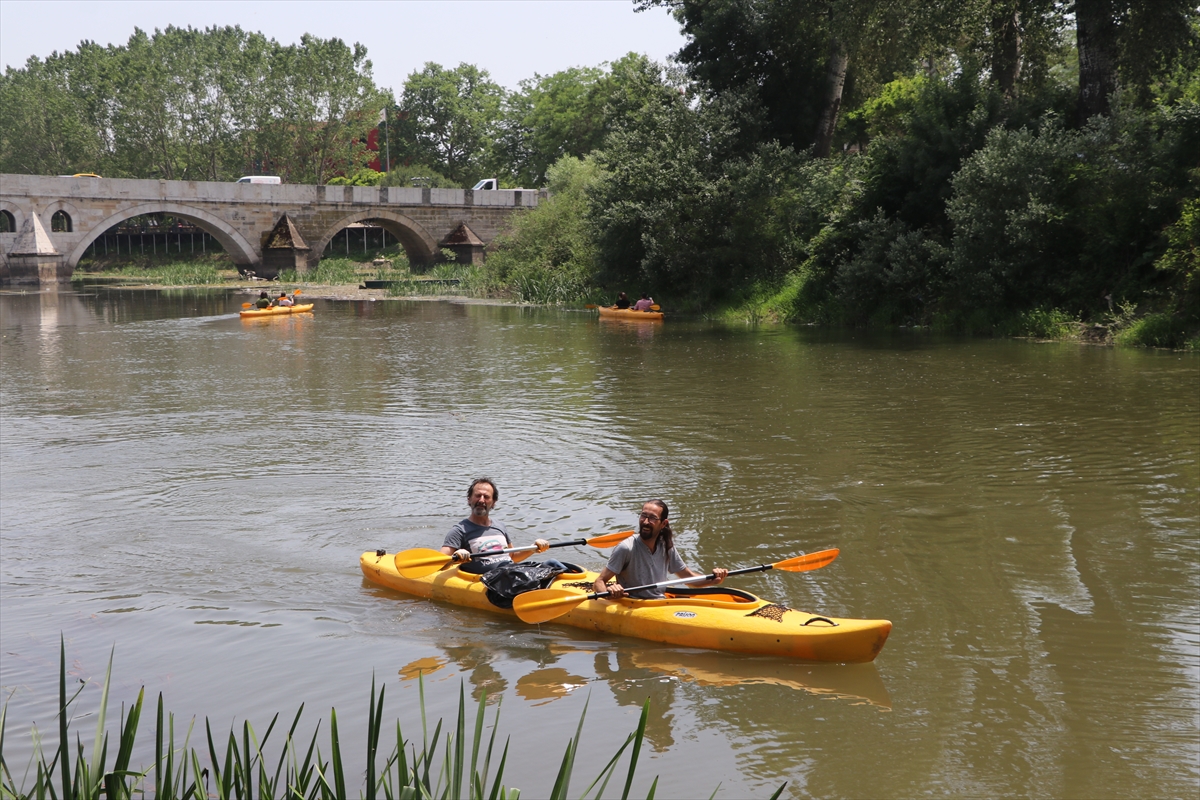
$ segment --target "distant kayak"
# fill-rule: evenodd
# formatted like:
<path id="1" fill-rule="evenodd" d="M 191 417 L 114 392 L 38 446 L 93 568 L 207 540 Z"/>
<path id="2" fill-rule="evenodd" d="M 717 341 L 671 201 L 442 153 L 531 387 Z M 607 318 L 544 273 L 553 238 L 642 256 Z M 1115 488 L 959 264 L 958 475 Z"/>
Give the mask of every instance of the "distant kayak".
<path id="1" fill-rule="evenodd" d="M 315 304 L 303 304 L 305 305 L 285 306 L 276 306 L 263 309 L 253 308 L 240 311 L 240 316 L 244 318 L 277 316 L 278 315 L 286 315 L 297 313 L 311 312 Z"/>
<path id="2" fill-rule="evenodd" d="M 662 311 L 636 311 L 632 309 L 622 309 L 606 306 L 598 306 L 597 309 L 602 318 L 643 321 L 662 321 L 664 317 Z"/>
<path id="3" fill-rule="evenodd" d="M 811 614 L 766 601 L 747 592 L 720 587 L 673 595 L 669 588 L 666 600 L 584 600 L 555 621 L 594 632 L 604 632 L 689 647 L 778 656 L 809 661 L 856 663 L 873 661 L 891 632 L 892 623 L 885 620 L 842 619 Z M 360 556 L 360 568 L 369 581 L 404 593 L 510 616 L 515 612 L 495 606 L 488 599 L 479 575 L 464 573 L 453 567 L 414 579 L 401 576 L 392 553 L 369 551 Z M 552 587 L 576 590 L 582 599 L 598 575 L 593 572 L 565 573 L 557 578 Z"/>

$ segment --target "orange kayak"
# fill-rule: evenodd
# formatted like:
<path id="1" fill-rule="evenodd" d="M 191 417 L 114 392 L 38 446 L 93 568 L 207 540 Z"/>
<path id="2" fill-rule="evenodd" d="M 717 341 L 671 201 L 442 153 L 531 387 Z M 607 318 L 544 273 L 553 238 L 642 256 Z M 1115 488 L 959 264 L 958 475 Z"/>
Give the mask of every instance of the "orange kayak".
<path id="1" fill-rule="evenodd" d="M 262 309 L 256 308 L 240 310 L 240 316 L 244 318 L 265 317 L 298 313 L 311 312 L 314 306 L 312 303 L 308 304 L 291 306 L 278 306 Z"/>
<path id="2" fill-rule="evenodd" d="M 641 321 L 661 321 L 664 319 L 663 312 L 659 311 L 636 311 L 632 309 L 619 309 L 614 307 L 602 306 L 598 306 L 597 309 L 601 318 Z"/>
<path id="3" fill-rule="evenodd" d="M 670 589 L 666 599 L 586 600 L 557 618 L 556 622 L 590 631 L 633 637 L 674 645 L 782 657 L 800 660 L 843 663 L 865 663 L 876 659 L 893 626 L 888 620 L 845 619 L 812 614 L 767 601 L 743 591 L 720 587 L 700 593 L 672 596 Z M 490 602 L 479 576 L 450 568 L 418 578 L 404 578 L 396 567 L 395 554 L 370 550 L 360 556 L 360 567 L 365 578 L 373 583 L 407 594 L 514 617 L 513 610 L 499 608 Z M 577 589 L 582 594 L 590 590 L 598 574 L 586 572 L 560 574 L 551 588 Z"/>

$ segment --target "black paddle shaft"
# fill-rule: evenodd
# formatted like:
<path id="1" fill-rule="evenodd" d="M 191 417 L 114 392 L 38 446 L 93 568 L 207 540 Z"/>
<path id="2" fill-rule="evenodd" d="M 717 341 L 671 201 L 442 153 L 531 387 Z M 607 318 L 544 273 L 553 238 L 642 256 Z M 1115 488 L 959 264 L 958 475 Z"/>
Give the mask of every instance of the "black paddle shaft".
<path id="1" fill-rule="evenodd" d="M 549 543 L 548 548 L 571 546 L 583 546 L 588 544 L 588 540 L 584 539 L 578 539 L 559 542 Z M 482 558 L 496 555 L 496 552 L 483 552 L 470 555 L 470 559 Z M 500 552 L 520 552 L 525 551 L 529 548 L 524 547 L 507 549 Z"/>
<path id="2" fill-rule="evenodd" d="M 624 589 L 625 593 L 680 584 L 697 582 L 716 579 L 714 573 L 709 575 L 675 579 L 658 583 L 628 588 Z M 773 564 L 768 564 L 738 569 L 728 572 L 728 576 L 764 571 L 775 568 Z M 611 595 L 611 591 L 587 594 L 587 599 L 599 599 Z"/>

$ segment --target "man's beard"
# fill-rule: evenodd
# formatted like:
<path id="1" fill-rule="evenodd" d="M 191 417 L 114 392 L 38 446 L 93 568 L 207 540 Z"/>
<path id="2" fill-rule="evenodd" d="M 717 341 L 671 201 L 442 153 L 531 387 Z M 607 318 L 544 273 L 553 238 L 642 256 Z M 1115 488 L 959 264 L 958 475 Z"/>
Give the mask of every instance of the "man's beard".
<path id="1" fill-rule="evenodd" d="M 472 510 L 476 516 L 485 517 L 489 515 L 489 507 L 484 503 L 477 503 Z"/>
<path id="2" fill-rule="evenodd" d="M 648 540 L 654 537 L 654 530 L 652 526 L 648 524 L 643 524 L 639 526 L 639 536 L 644 540 Z"/>

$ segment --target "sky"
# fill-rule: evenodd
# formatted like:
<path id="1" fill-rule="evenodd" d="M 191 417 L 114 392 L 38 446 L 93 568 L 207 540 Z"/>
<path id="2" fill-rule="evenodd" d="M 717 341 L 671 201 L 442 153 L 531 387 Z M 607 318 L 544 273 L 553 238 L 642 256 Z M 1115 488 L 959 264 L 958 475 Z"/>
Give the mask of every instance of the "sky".
<path id="1" fill-rule="evenodd" d="M 525 78 L 549 74 L 574 66 L 595 66 L 618 59 L 632 50 L 661 62 L 684 46 L 678 25 L 664 8 L 636 13 L 630 0 L 281 0 L 0 0 L 0 62 L 6 67 L 22 67 L 29 57 L 73 50 L 84 39 L 103 44 L 124 44 L 137 26 L 148 32 L 172 25 L 197 27 L 239 25 L 285 44 L 298 42 L 304 32 L 366 45 L 376 84 L 399 93 L 406 77 L 430 60 L 449 68 L 465 62 L 487 70 L 495 81 L 512 90 Z"/>

